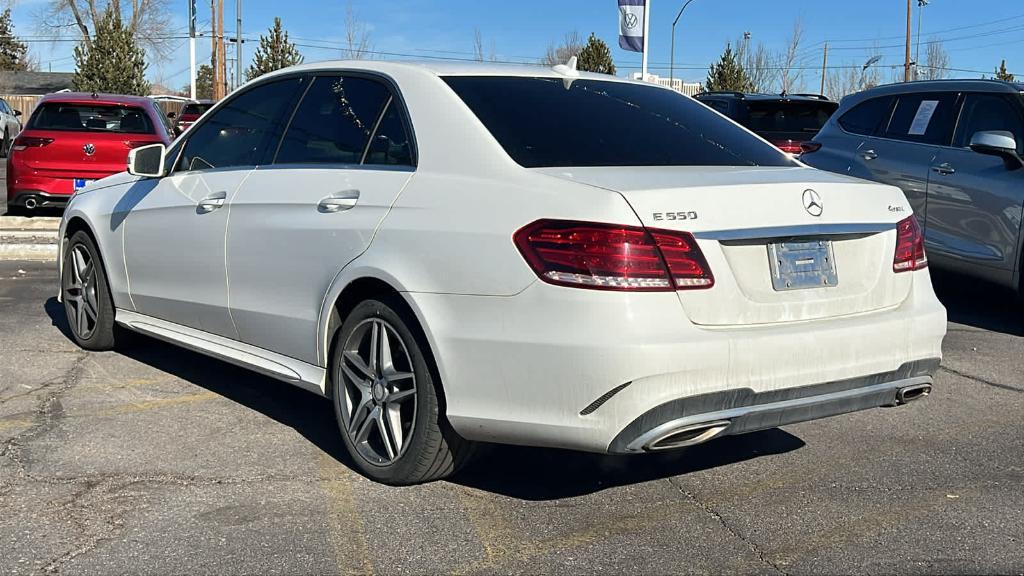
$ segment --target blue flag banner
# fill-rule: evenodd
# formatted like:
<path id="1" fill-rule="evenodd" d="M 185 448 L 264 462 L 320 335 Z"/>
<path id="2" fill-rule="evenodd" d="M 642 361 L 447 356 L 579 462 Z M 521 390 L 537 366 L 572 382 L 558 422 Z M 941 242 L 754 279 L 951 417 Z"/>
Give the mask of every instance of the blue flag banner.
<path id="1" fill-rule="evenodd" d="M 644 40 L 644 22 L 647 0 L 618 0 L 619 12 L 619 44 L 622 49 L 637 52 L 643 52 Z"/>

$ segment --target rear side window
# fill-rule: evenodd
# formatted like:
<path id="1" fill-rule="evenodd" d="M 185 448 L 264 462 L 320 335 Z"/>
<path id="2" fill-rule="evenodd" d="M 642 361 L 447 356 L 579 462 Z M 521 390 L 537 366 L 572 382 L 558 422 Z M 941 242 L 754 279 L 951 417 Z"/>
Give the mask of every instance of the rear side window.
<path id="1" fill-rule="evenodd" d="M 280 139 L 287 116 L 291 111 L 303 85 L 303 81 L 297 77 L 259 85 L 245 90 L 221 107 L 192 131 L 185 146 L 179 166 L 181 170 L 198 170 L 239 166 L 253 166 L 263 161 L 269 149 Z"/>
<path id="2" fill-rule="evenodd" d="M 815 101 L 749 101 L 747 105 L 748 116 L 747 127 L 758 133 L 803 133 L 810 137 L 817 133 L 824 125 L 835 111 L 838 106 L 835 102 Z"/>
<path id="3" fill-rule="evenodd" d="M 892 108 L 894 97 L 888 96 L 868 100 L 855 106 L 840 117 L 838 122 L 843 129 L 851 133 L 861 135 L 875 135 L 882 125 L 888 121 Z"/>
<path id="4" fill-rule="evenodd" d="M 51 102 L 46 102 L 39 106 L 29 122 L 28 129 L 54 131 L 128 133 L 137 134 L 154 134 L 154 127 L 148 115 L 141 108 L 128 106 L 93 105 Z"/>
<path id="5" fill-rule="evenodd" d="M 408 131 L 404 113 L 399 101 L 392 99 L 371 140 L 364 164 L 399 166 L 414 166 L 411 138 Z"/>
<path id="6" fill-rule="evenodd" d="M 956 93 L 916 93 L 899 96 L 894 112 L 885 133 L 885 137 L 904 141 L 938 145 L 949 145 L 955 120 Z"/>
<path id="7" fill-rule="evenodd" d="M 698 102 L 667 89 L 637 84 L 596 80 L 565 80 L 558 78 L 456 76 L 444 78 L 447 83 L 475 114 L 514 161 L 525 167 L 616 166 L 794 166 L 793 162 L 776 149 L 756 138 Z"/>
<path id="8" fill-rule="evenodd" d="M 382 84 L 372 80 L 356 77 L 317 77 L 307 92 L 293 118 L 282 142 L 275 163 L 319 163 L 360 164 L 372 133 L 390 99 L 390 91 Z"/>

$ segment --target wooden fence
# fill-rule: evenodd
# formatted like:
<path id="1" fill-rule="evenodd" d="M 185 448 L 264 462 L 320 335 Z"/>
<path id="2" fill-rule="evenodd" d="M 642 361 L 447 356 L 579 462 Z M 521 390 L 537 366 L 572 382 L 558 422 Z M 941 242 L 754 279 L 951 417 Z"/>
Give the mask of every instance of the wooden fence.
<path id="1" fill-rule="evenodd" d="M 27 121 L 42 96 L 8 95 L 0 95 L 10 106 L 14 110 L 22 111 L 22 119 L 23 123 Z M 158 107 L 162 109 L 165 115 L 170 112 L 174 112 L 178 116 L 185 104 L 179 101 L 158 101 Z"/>

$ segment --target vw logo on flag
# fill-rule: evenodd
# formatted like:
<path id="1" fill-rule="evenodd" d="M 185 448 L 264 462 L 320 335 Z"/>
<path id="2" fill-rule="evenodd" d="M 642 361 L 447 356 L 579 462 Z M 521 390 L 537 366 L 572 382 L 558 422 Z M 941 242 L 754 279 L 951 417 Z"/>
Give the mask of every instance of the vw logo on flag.
<path id="1" fill-rule="evenodd" d="M 642 52 L 644 44 L 644 31 L 646 0 L 617 0 L 620 14 L 620 29 L 619 44 L 622 49 L 631 51 Z"/>
<path id="2" fill-rule="evenodd" d="M 624 17 L 624 24 L 626 28 L 632 30 L 638 25 L 639 21 L 638 17 L 633 13 L 627 13 Z"/>

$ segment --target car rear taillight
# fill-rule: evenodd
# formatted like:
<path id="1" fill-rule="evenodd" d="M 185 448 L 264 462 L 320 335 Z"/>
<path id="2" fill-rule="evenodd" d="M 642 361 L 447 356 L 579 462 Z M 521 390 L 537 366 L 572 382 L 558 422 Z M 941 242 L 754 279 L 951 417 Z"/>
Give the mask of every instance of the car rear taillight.
<path id="1" fill-rule="evenodd" d="M 777 147 L 784 152 L 792 154 L 800 154 L 802 151 L 801 143 L 793 140 L 772 141 L 772 143 Z"/>
<path id="2" fill-rule="evenodd" d="M 540 220 L 520 229 L 514 236 L 514 242 L 530 266 L 541 279 L 552 284 L 582 288 L 631 291 L 664 291 L 709 288 L 715 283 L 709 267 L 691 233 L 664 230 L 650 230 L 640 227 L 557 220 Z"/>
<path id="3" fill-rule="evenodd" d="M 894 272 L 901 272 L 919 270 L 927 267 L 928 262 L 924 246 L 924 236 L 916 219 L 913 215 L 897 223 L 897 241 L 893 265 Z"/>
<path id="4" fill-rule="evenodd" d="M 12 144 L 12 149 L 16 151 L 22 151 L 28 148 L 44 147 L 52 143 L 54 139 L 50 138 L 23 136 L 18 136 Z"/>
<path id="5" fill-rule="evenodd" d="M 818 142 L 810 141 L 800 143 L 802 154 L 808 154 L 816 152 L 822 148 L 822 144 Z"/>
<path id="6" fill-rule="evenodd" d="M 127 148 L 132 149 L 152 144 L 157 143 L 158 142 L 150 141 L 125 140 L 127 141 L 122 141 Z"/>

